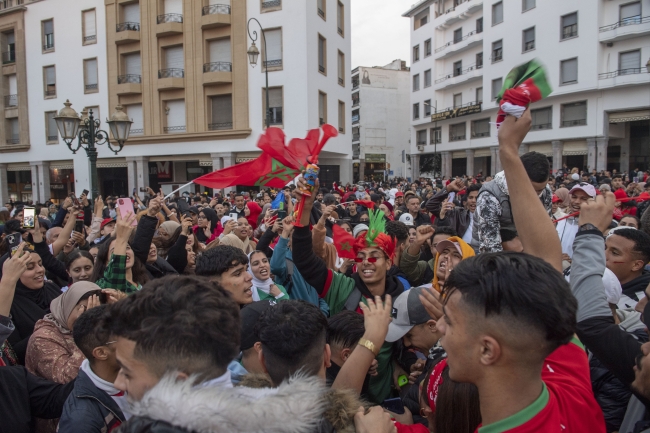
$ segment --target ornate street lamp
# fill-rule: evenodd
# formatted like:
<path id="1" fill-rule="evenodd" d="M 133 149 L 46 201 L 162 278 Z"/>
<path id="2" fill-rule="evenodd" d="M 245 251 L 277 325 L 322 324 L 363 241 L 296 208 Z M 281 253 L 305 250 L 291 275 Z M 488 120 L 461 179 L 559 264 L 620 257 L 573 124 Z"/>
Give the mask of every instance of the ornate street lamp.
<path id="1" fill-rule="evenodd" d="M 253 68 L 256 66 L 259 54 L 259 50 L 256 46 L 255 43 L 258 37 L 257 31 L 253 31 L 251 35 L 250 25 L 251 21 L 255 21 L 260 28 L 264 42 L 264 52 L 266 57 L 267 55 L 266 39 L 264 30 L 259 21 L 255 18 L 250 18 L 247 24 L 247 31 L 249 36 L 252 41 L 252 44 L 248 50 L 247 53 L 249 57 L 249 62 Z M 268 57 L 267 60 L 262 62 L 265 69 L 266 87 L 266 99 L 265 97 L 266 105 L 266 128 L 270 127 L 271 110 L 269 103 L 268 69 Z"/>

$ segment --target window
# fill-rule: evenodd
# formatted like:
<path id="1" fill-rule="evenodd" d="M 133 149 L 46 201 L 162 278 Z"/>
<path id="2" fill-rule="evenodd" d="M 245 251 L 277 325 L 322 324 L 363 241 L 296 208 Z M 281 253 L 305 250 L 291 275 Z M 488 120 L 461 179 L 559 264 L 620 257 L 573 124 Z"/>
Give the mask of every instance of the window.
<path id="1" fill-rule="evenodd" d="M 561 25 L 562 29 L 561 40 L 566 40 L 564 39 L 572 38 L 578 36 L 577 12 L 563 16 L 561 19 Z"/>
<path id="2" fill-rule="evenodd" d="M 415 103 L 414 105 L 413 103 L 413 119 L 417 120 L 418 119 L 420 118 L 419 109 L 419 103 Z"/>
<path id="3" fill-rule="evenodd" d="M 319 16 L 324 20 L 326 20 L 326 0 L 317 0 L 317 11 Z"/>
<path id="4" fill-rule="evenodd" d="M 93 93 L 98 92 L 98 74 L 97 59 L 96 58 L 92 59 L 88 59 L 84 60 L 84 93 Z"/>
<path id="5" fill-rule="evenodd" d="M 503 2 L 498 2 L 492 5 L 492 24 L 493 26 L 499 24 L 504 21 L 503 20 Z"/>
<path id="6" fill-rule="evenodd" d="M 337 30 L 339 35 L 344 36 L 345 18 L 345 13 L 344 6 L 340 1 L 338 2 L 337 3 Z"/>
<path id="7" fill-rule="evenodd" d="M 159 74 L 159 78 L 184 77 L 184 51 L 182 45 L 178 46 L 168 47 L 163 49 L 164 57 L 164 66 Z"/>
<path id="8" fill-rule="evenodd" d="M 455 124 L 450 125 L 449 131 L 449 141 L 458 141 L 466 139 L 466 126 L 465 122 L 461 123 Z"/>
<path id="9" fill-rule="evenodd" d="M 492 79 L 492 94 L 491 98 L 494 102 L 497 98 L 497 97 L 501 91 L 502 85 L 502 78 Z"/>
<path id="10" fill-rule="evenodd" d="M 338 103 L 338 129 L 340 133 L 345 133 L 345 116 L 346 118 L 345 109 L 345 103 L 339 100 Z"/>
<path id="11" fill-rule="evenodd" d="M 424 116 L 427 117 L 431 115 L 431 100 L 429 99 L 430 100 L 425 100 L 423 104 L 424 106 Z"/>
<path id="12" fill-rule="evenodd" d="M 283 87 L 269 87 L 270 126 L 283 126 Z M 264 106 L 263 119 L 262 119 L 264 126 L 266 121 L 266 92 L 263 88 L 262 94 L 263 98 L 263 108 Z"/>
<path id="13" fill-rule="evenodd" d="M 6 124 L 6 144 L 20 144 L 20 127 L 18 118 L 10 118 L 12 119 L 7 119 Z"/>
<path id="14" fill-rule="evenodd" d="M 46 141 L 49 145 L 49 143 L 58 143 L 58 132 L 55 119 L 53 118 L 57 115 L 56 111 L 45 112 L 46 132 Z"/>
<path id="15" fill-rule="evenodd" d="M 442 143 L 441 142 L 441 127 L 430 128 L 430 144 Z"/>
<path id="16" fill-rule="evenodd" d="M 476 33 L 482 33 L 483 31 L 483 19 L 482 17 L 476 20 Z"/>
<path id="17" fill-rule="evenodd" d="M 525 12 L 536 7 L 536 0 L 522 0 L 522 12 Z"/>
<path id="18" fill-rule="evenodd" d="M 525 52 L 530 51 L 535 49 L 535 26 L 530 28 L 523 31 L 522 42 L 523 48 L 522 46 L 522 51 Z"/>
<path id="19" fill-rule="evenodd" d="M 453 34 L 453 43 L 455 44 L 461 41 L 462 41 L 463 36 L 462 33 L 462 28 L 458 28 L 460 29 L 456 29 Z"/>
<path id="20" fill-rule="evenodd" d="M 417 131 L 417 136 L 416 141 L 417 139 L 417 145 L 426 145 L 426 143 L 427 137 L 426 139 L 427 131 L 425 130 L 421 130 Z"/>
<path id="21" fill-rule="evenodd" d="M 462 93 L 458 93 L 453 95 L 453 108 L 457 108 L 462 106 Z"/>
<path id="22" fill-rule="evenodd" d="M 632 74 L 641 73 L 641 50 L 635 50 L 622 53 L 619 53 L 619 75 Z"/>
<path id="23" fill-rule="evenodd" d="M 560 69 L 561 71 L 560 83 L 563 85 L 566 84 L 572 84 L 577 83 L 578 76 L 577 71 L 578 63 L 577 58 L 570 59 L 561 61 Z"/>
<path id="24" fill-rule="evenodd" d="M 267 30 L 265 28 L 266 48 L 267 53 L 263 48 L 263 68 L 261 68 L 263 72 L 267 70 L 272 71 L 283 70 L 282 28 L 276 28 Z"/>
<path id="25" fill-rule="evenodd" d="M 183 22 L 183 0 L 163 0 L 162 5 L 166 20 L 162 21 L 158 17 L 158 23 L 167 22 Z"/>
<path id="26" fill-rule="evenodd" d="M 490 137 L 490 118 L 485 118 L 487 119 L 482 119 L 476 120 L 472 122 L 472 131 L 471 133 L 473 138 Z"/>
<path id="27" fill-rule="evenodd" d="M 620 21 L 622 25 L 639 24 L 641 23 L 641 5 L 639 1 L 631 3 L 625 4 L 620 6 Z"/>
<path id="28" fill-rule="evenodd" d="M 492 45 L 492 63 L 494 63 L 502 60 L 503 58 L 502 44 L 502 40 L 498 40 L 500 41 L 493 42 Z"/>
<path id="29" fill-rule="evenodd" d="M 10 75 L 6 76 L 8 85 L 8 94 L 5 95 L 5 102 L 4 104 L 5 108 L 16 107 L 18 106 L 17 76 L 15 73 Z"/>
<path id="30" fill-rule="evenodd" d="M 127 54 L 122 56 L 122 62 L 124 75 L 118 76 L 118 84 L 131 83 L 141 83 L 141 59 L 139 51 L 138 53 L 133 53 Z"/>
<path id="31" fill-rule="evenodd" d="M 4 37 L 4 46 L 2 46 L 2 64 L 9 64 L 15 62 L 15 36 L 14 31 L 2 34 L 2 37 Z"/>
<path id="32" fill-rule="evenodd" d="M 140 30 L 140 11 L 139 2 L 132 3 L 126 4 L 122 6 L 122 16 L 123 18 L 122 23 L 117 26 L 117 31 L 125 31 L 129 30 L 138 31 Z"/>
<path id="33" fill-rule="evenodd" d="M 475 93 L 475 102 L 478 103 L 482 103 L 483 101 L 483 88 L 481 87 L 477 87 Z"/>
<path id="34" fill-rule="evenodd" d="M 432 50 L 431 39 L 429 39 L 425 41 L 424 46 L 424 57 L 427 57 L 431 55 L 432 54 Z"/>
<path id="35" fill-rule="evenodd" d="M 419 74 L 417 74 L 413 76 L 413 91 L 418 91 L 420 87 L 420 82 L 419 78 L 420 78 Z"/>
<path id="36" fill-rule="evenodd" d="M 351 115 L 352 124 L 355 124 L 360 122 L 360 113 L 358 109 L 352 111 L 352 117 Z"/>
<path id="37" fill-rule="evenodd" d="M 208 130 L 229 130 L 233 128 L 232 105 L 232 94 L 225 94 L 223 95 L 213 96 L 210 98 L 211 106 L 211 117 L 210 122 L 208 125 Z"/>
<path id="38" fill-rule="evenodd" d="M 44 94 L 45 98 L 49 98 L 56 97 L 56 79 L 55 66 L 47 66 L 43 68 L 44 88 Z"/>
<path id="39" fill-rule="evenodd" d="M 319 91 L 318 94 L 318 99 L 319 121 L 319 126 L 323 125 L 327 123 L 327 95 L 321 91 Z"/>
<path id="40" fill-rule="evenodd" d="M 43 46 L 43 52 L 48 52 L 54 50 L 54 36 L 53 21 L 51 18 L 50 20 L 42 21 Z"/>
<path id="41" fill-rule="evenodd" d="M 82 45 L 95 44 L 97 39 L 96 32 L 96 13 L 95 9 L 90 9 L 92 10 L 82 11 L 83 37 Z"/>
<path id="42" fill-rule="evenodd" d="M 318 65 L 319 71 L 325 75 L 327 74 L 326 70 L 327 64 L 326 43 L 326 39 L 319 34 L 318 37 Z"/>
<path id="43" fill-rule="evenodd" d="M 345 54 L 340 51 L 338 51 L 338 81 L 339 85 L 345 87 L 345 59 L 344 55 Z"/>
<path id="44" fill-rule="evenodd" d="M 412 56 L 413 58 L 413 62 L 415 62 L 419 61 L 419 45 L 413 47 L 413 52 Z"/>
<path id="45" fill-rule="evenodd" d="M 531 114 L 532 120 L 531 130 L 537 130 L 552 129 L 552 107 L 546 107 L 538 109 L 531 110 Z"/>
<path id="46" fill-rule="evenodd" d="M 562 119 L 561 126 L 564 127 L 578 126 L 587 124 L 586 120 L 586 116 L 587 106 L 586 101 L 581 101 L 583 102 L 579 102 L 568 104 L 563 104 L 561 107 L 562 110 L 561 115 Z"/>
<path id="47" fill-rule="evenodd" d="M 132 104 L 124 106 L 125 111 L 133 122 L 130 131 L 130 135 L 137 136 L 144 135 L 143 119 L 143 115 L 142 104 Z"/>
<path id="48" fill-rule="evenodd" d="M 430 87 L 431 85 L 431 69 L 424 71 L 424 87 Z"/>
<path id="49" fill-rule="evenodd" d="M 166 126 L 163 127 L 163 132 L 172 134 L 183 133 L 186 131 L 186 117 L 185 102 L 182 98 L 177 100 L 169 100 L 163 102 L 166 114 L 165 118 L 166 122 L 165 121 Z"/>
<path id="50" fill-rule="evenodd" d="M 414 24 L 414 30 L 416 30 L 421 27 L 427 24 L 429 20 L 428 21 L 429 15 L 429 8 L 426 8 L 426 9 L 416 15 L 413 22 Z"/>
<path id="51" fill-rule="evenodd" d="M 94 118 L 94 119 L 101 120 L 100 112 L 99 110 L 99 106 L 86 106 L 88 107 L 84 107 L 83 111 L 86 111 L 89 115 L 90 113 L 91 110 Z"/>
<path id="52" fill-rule="evenodd" d="M 481 52 L 476 54 L 476 69 L 481 69 L 483 66 L 483 52 Z"/>
<path id="53" fill-rule="evenodd" d="M 356 92 L 352 94 L 352 106 L 354 107 L 359 105 L 360 101 L 360 92 Z"/>
<path id="54" fill-rule="evenodd" d="M 454 78 L 456 76 L 462 75 L 462 61 L 458 61 L 453 63 L 453 74 Z"/>

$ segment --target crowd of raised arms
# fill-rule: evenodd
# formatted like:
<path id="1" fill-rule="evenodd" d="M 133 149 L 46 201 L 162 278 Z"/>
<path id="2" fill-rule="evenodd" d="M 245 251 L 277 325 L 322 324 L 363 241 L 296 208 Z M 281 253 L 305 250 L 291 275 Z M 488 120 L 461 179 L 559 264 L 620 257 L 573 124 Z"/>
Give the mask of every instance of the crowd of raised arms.
<path id="1" fill-rule="evenodd" d="M 648 172 L 589 172 L 567 167 L 552 173 L 546 155 L 518 152 L 532 123 L 528 110 L 520 119 L 508 116 L 498 131 L 501 171 L 493 176 L 474 175 L 447 179 L 391 180 L 315 186 L 310 196 L 300 193 L 308 184 L 302 176 L 287 188 L 213 194 L 184 193 L 168 198 L 149 189 L 140 197 L 69 197 L 59 205 L 6 202 L 0 211 L 0 432 L 373 432 L 491 433 L 496 432 L 650 432 L 650 344 L 646 321 L 650 321 L 650 225 Z"/>

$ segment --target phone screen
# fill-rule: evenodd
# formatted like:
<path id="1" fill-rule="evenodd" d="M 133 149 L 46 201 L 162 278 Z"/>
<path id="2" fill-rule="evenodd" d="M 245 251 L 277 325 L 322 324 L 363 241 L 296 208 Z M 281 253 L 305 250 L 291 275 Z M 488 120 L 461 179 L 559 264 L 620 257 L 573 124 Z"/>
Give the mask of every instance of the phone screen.
<path id="1" fill-rule="evenodd" d="M 35 220 L 34 222 L 35 214 L 35 209 L 33 208 L 24 208 L 23 211 L 23 228 L 34 228 L 35 226 Z"/>
<path id="2" fill-rule="evenodd" d="M 456 194 L 454 193 L 456 192 L 450 192 L 448 198 L 448 202 L 453 202 L 454 199 Z"/>
<path id="3" fill-rule="evenodd" d="M 404 414 L 405 412 L 404 405 L 400 397 L 394 398 L 384 400 L 384 402 L 380 405 L 387 410 L 396 414 Z"/>
<path id="4" fill-rule="evenodd" d="M 82 220 L 77 219 L 75 223 L 75 226 L 74 231 L 79 233 L 83 233 L 84 227 L 84 221 Z"/>

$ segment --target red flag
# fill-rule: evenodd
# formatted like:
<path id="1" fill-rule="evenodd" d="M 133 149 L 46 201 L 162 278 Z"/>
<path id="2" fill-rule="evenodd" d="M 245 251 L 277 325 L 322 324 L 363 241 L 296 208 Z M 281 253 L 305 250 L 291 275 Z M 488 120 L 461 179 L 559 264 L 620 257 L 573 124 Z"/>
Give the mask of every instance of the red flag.
<path id="1" fill-rule="evenodd" d="M 362 206 L 367 208 L 371 210 L 375 208 L 375 203 L 371 201 L 367 200 L 355 200 L 354 203 Z"/>
<path id="2" fill-rule="evenodd" d="M 335 224 L 332 229 L 334 243 L 339 257 L 342 258 L 354 259 L 356 256 L 353 246 L 354 246 L 354 238 L 351 234 L 347 232 L 340 226 Z"/>

